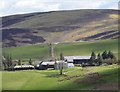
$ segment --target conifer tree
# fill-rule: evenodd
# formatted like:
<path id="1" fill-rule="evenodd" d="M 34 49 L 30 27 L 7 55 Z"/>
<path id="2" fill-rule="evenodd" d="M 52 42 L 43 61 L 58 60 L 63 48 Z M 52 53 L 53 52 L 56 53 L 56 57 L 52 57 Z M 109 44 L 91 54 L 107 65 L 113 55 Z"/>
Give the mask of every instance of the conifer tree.
<path id="1" fill-rule="evenodd" d="M 97 57 L 97 61 L 100 65 L 102 62 L 102 55 L 101 57 L 100 53 L 98 53 Z"/>
<path id="2" fill-rule="evenodd" d="M 29 64 L 32 65 L 32 61 L 30 57 Z"/>
<path id="3" fill-rule="evenodd" d="M 105 59 L 109 58 L 108 57 L 107 51 L 105 50 L 102 54 L 102 58 Z"/>
<path id="4" fill-rule="evenodd" d="M 91 57 L 90 60 L 92 64 L 95 60 L 96 58 L 96 55 L 94 51 L 91 53 Z"/>

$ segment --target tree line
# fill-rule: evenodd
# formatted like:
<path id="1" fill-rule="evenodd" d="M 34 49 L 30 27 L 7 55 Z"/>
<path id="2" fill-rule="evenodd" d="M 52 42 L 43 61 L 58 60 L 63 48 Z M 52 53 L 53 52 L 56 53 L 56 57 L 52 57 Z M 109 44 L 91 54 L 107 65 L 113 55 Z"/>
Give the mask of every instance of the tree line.
<path id="1" fill-rule="evenodd" d="M 22 60 L 21 59 L 15 60 L 12 59 L 12 55 L 11 54 L 7 54 L 3 56 L 2 57 L 2 61 L 3 69 L 6 70 L 9 68 L 12 68 L 17 65 L 22 65 Z M 31 58 L 30 58 L 28 62 L 29 65 L 32 65 L 33 62 Z"/>
<path id="2" fill-rule="evenodd" d="M 98 53 L 97 56 L 94 51 L 91 53 L 91 57 L 90 60 L 92 64 L 96 64 L 101 65 L 103 63 L 110 64 L 117 63 L 117 60 L 114 54 L 112 53 L 114 52 L 108 51 L 105 50 L 102 54 Z"/>

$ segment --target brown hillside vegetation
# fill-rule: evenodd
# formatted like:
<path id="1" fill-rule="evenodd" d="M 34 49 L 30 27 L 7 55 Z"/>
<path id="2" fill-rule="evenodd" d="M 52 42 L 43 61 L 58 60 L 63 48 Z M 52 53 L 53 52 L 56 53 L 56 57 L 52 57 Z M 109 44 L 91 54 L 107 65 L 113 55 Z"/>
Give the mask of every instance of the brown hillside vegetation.
<path id="1" fill-rule="evenodd" d="M 94 10 L 89 9 L 87 10 L 80 10 L 60 11 L 56 11 L 39 13 L 34 13 L 18 15 L 15 15 L 3 17 L 3 26 L 2 30 L 3 36 L 3 45 L 4 47 L 17 46 L 23 45 L 40 43 L 47 42 L 67 42 L 85 40 L 90 41 L 88 40 L 114 39 L 118 38 L 118 10 Z"/>

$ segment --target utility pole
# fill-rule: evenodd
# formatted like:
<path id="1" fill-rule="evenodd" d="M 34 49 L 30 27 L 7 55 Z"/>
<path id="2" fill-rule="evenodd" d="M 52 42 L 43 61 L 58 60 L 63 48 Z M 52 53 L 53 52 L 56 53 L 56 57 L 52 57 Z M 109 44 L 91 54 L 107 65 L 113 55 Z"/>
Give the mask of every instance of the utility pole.
<path id="1" fill-rule="evenodd" d="M 51 42 L 49 45 L 49 54 L 51 59 L 53 60 L 54 58 L 54 54 L 53 49 L 54 51 L 53 46 L 53 44 Z"/>

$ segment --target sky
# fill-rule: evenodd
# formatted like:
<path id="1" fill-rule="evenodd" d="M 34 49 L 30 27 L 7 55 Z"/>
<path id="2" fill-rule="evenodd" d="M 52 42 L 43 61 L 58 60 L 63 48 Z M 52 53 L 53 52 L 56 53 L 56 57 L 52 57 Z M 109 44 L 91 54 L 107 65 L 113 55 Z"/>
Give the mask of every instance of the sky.
<path id="1" fill-rule="evenodd" d="M 119 0 L 0 0 L 0 16 L 4 16 L 18 14 L 30 13 L 35 12 L 42 12 L 53 11 L 68 10 L 83 9 L 118 9 L 118 4 Z"/>

